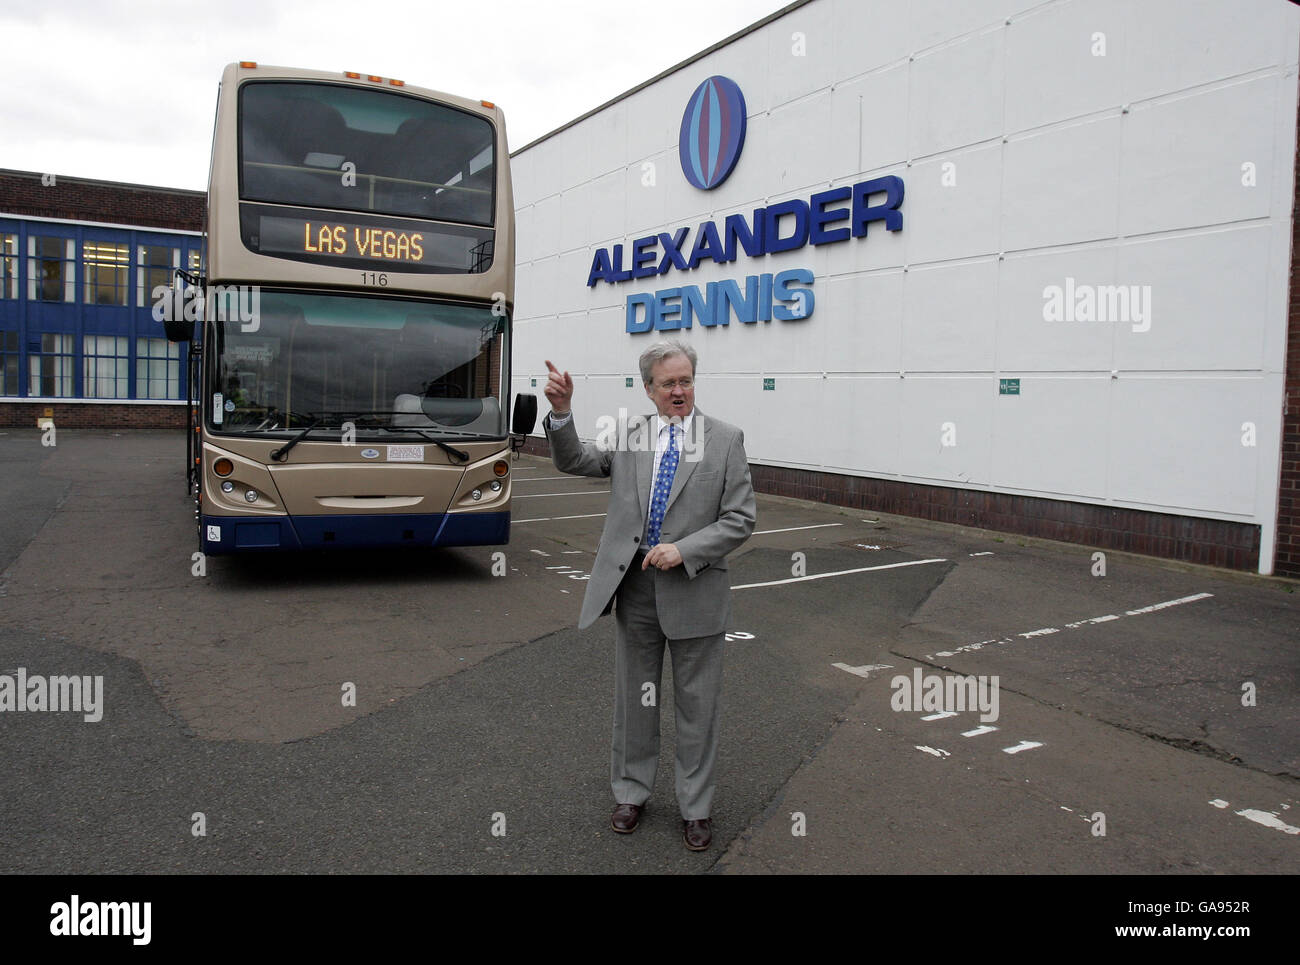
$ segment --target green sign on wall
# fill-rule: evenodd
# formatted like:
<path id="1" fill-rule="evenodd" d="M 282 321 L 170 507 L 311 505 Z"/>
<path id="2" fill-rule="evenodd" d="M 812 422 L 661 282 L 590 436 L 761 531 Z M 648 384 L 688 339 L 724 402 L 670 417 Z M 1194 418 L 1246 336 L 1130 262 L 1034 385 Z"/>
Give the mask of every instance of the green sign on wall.
<path id="1" fill-rule="evenodd" d="M 1020 378 L 1003 378 L 999 380 L 999 395 L 1020 395 Z"/>

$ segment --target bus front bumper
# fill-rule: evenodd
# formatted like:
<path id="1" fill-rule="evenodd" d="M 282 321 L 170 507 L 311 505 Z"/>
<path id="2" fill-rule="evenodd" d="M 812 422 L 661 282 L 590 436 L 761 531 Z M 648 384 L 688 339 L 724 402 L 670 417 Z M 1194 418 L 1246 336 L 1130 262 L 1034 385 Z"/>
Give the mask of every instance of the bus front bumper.
<path id="1" fill-rule="evenodd" d="M 345 548 L 440 547 L 507 544 L 509 536 L 510 512 L 397 515 L 254 516 L 202 516 L 201 548 L 206 555 L 288 550 L 341 549 Z"/>

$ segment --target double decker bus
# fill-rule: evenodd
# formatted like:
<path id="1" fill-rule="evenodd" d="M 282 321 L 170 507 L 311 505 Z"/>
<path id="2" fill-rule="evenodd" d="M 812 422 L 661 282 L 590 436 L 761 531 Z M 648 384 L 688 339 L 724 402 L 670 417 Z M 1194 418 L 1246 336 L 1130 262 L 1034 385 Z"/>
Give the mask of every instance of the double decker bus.
<path id="1" fill-rule="evenodd" d="M 425 90 L 382 76 L 273 67 L 244 62 L 226 67 L 219 91 L 210 170 L 203 275 L 182 275 L 163 316 L 171 340 L 190 340 L 200 319 L 203 337 L 192 343 L 187 464 L 203 553 L 358 547 L 502 545 L 510 536 L 511 450 L 523 441 L 507 432 L 514 266 L 513 203 L 503 114 L 493 104 Z M 536 397 L 522 394 L 515 399 L 513 432 L 527 434 L 536 420 Z"/>

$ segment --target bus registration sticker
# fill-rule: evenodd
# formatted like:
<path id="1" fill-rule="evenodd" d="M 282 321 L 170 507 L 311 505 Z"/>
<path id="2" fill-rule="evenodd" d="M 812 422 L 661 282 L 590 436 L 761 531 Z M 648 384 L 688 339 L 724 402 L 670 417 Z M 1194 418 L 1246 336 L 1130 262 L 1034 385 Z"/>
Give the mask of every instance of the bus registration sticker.
<path id="1" fill-rule="evenodd" d="M 387 461 L 394 462 L 423 462 L 425 446 L 421 445 L 388 445 L 387 450 Z"/>

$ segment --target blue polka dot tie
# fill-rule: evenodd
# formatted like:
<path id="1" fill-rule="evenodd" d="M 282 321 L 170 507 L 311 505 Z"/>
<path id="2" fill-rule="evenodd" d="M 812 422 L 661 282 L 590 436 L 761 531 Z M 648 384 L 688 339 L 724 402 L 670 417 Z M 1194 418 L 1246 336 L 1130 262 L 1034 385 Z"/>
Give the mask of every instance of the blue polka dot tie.
<path id="1" fill-rule="evenodd" d="M 670 437 L 668 446 L 661 459 L 651 498 L 647 530 L 647 547 L 653 547 L 659 544 L 661 528 L 679 457 L 677 438 L 678 427 L 673 424 L 670 428 Z"/>

